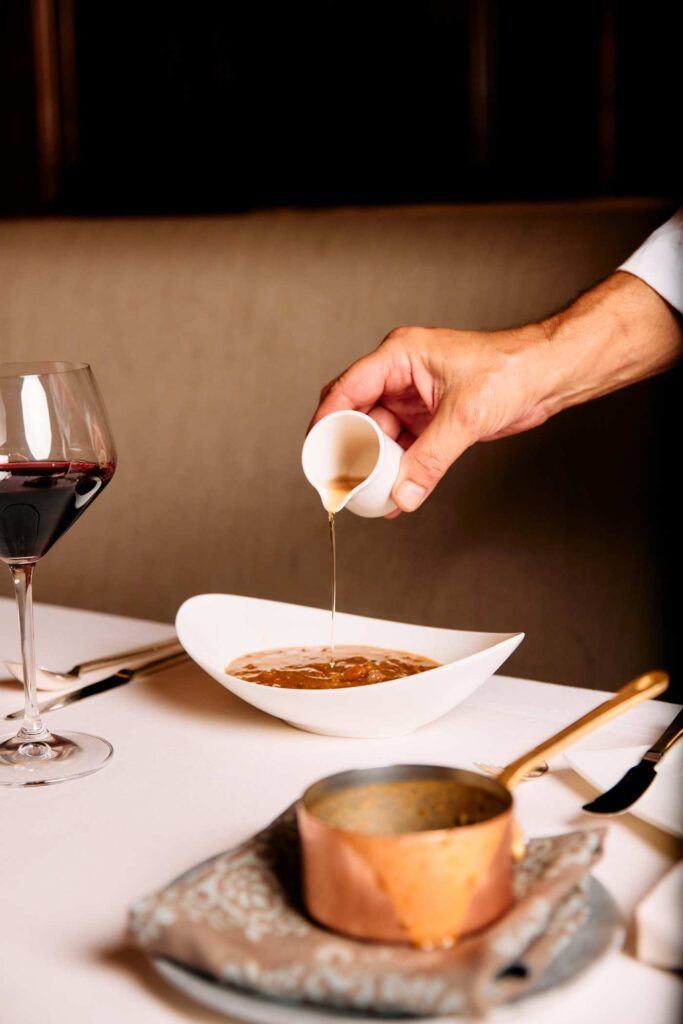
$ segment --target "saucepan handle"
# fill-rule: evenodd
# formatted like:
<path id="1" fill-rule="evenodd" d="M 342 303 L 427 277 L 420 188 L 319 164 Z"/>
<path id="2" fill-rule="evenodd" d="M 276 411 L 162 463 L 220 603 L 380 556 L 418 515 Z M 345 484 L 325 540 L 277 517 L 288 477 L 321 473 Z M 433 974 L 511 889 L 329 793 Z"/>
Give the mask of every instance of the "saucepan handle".
<path id="1" fill-rule="evenodd" d="M 542 761 L 555 755 L 594 729 L 642 702 L 657 696 L 666 690 L 670 679 L 666 672 L 655 670 L 641 675 L 624 686 L 609 699 L 514 761 L 505 767 L 498 776 L 498 780 L 510 789 L 521 779 L 524 774 L 536 766 Z"/>

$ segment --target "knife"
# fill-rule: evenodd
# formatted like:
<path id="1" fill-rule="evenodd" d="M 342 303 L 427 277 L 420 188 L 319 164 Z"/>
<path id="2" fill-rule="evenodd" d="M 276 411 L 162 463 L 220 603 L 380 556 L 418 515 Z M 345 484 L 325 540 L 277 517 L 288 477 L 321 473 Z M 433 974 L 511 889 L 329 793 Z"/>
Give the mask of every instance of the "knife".
<path id="1" fill-rule="evenodd" d="M 37 707 L 40 713 L 56 710 L 76 701 L 113 689 L 130 681 L 134 676 L 151 674 L 160 670 L 173 667 L 186 661 L 188 657 L 185 652 L 181 651 L 163 657 L 134 668 L 125 668 L 106 678 L 60 695 L 42 703 Z M 24 707 L 4 716 L 5 720 L 13 720 L 21 718 L 24 714 Z"/>
<path id="2" fill-rule="evenodd" d="M 165 655 L 182 651 L 182 647 L 175 636 L 167 639 L 113 654 L 108 655 L 76 664 L 69 670 L 61 672 L 36 666 L 36 688 L 42 690 L 64 690 L 81 683 L 86 684 L 88 676 L 95 672 L 112 673 L 120 668 L 139 667 Z M 23 667 L 21 662 L 4 661 L 6 666 L 19 681 L 23 683 Z"/>
<path id="3" fill-rule="evenodd" d="M 624 776 L 611 788 L 582 807 L 585 812 L 598 815 L 613 815 L 625 812 L 645 793 L 657 775 L 657 767 L 662 757 L 683 734 L 683 709 L 675 718 L 637 764 L 628 770 Z"/>

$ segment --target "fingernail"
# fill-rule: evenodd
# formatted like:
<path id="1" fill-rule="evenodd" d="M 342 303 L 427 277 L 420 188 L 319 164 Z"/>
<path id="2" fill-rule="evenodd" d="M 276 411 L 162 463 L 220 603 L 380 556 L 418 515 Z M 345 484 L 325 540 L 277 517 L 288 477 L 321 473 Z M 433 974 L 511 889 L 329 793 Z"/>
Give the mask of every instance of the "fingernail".
<path id="1" fill-rule="evenodd" d="M 410 480 L 406 480 L 401 483 L 396 493 L 396 503 L 403 511 L 411 511 L 416 510 L 426 496 L 426 488 Z"/>

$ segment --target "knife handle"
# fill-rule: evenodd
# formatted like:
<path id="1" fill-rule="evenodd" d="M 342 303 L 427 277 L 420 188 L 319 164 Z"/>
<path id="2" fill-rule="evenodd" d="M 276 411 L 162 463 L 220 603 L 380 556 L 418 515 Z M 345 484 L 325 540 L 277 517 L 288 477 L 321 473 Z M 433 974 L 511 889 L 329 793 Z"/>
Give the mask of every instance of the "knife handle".
<path id="1" fill-rule="evenodd" d="M 678 714 L 658 739 L 646 753 L 642 759 L 657 762 L 683 734 L 683 709 Z"/>
<path id="2" fill-rule="evenodd" d="M 129 681 L 135 677 L 143 677 L 167 669 L 174 667 L 185 662 L 189 657 L 182 648 L 180 652 L 167 654 L 138 668 L 134 667 L 121 669 L 113 675 L 105 679 L 66 692 L 39 704 L 38 708 L 41 714 L 60 709 L 75 701 L 107 691 Z M 16 711 L 5 715 L 4 720 L 15 720 L 23 717 L 25 708 L 21 708 Z"/>
<path id="3" fill-rule="evenodd" d="M 139 661 L 143 661 L 147 655 L 155 655 L 159 657 L 169 654 L 181 653 L 183 649 L 176 636 L 141 646 L 114 655 L 110 655 L 83 662 L 76 666 L 72 671 L 79 675 L 84 675 L 99 670 L 121 666 L 125 668 L 131 667 Z"/>

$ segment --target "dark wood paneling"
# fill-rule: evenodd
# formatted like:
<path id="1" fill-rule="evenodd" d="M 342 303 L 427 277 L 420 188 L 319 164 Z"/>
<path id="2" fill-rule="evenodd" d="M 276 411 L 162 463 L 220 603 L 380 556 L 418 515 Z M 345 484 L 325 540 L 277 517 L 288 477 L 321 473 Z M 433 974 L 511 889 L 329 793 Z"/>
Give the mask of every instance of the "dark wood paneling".
<path id="1" fill-rule="evenodd" d="M 597 192 L 597 132 L 599 101 L 598 59 L 600 20 L 600 5 L 590 0 L 573 0 L 570 17 L 565 5 L 499 4 L 497 116 L 495 165 L 497 183 L 509 193 L 529 198 L 548 197 L 560 194 L 576 196 Z"/>
<path id="2" fill-rule="evenodd" d="M 2 144 L 2 156 L 0 160 L 0 213 L 24 213 L 40 208 L 41 200 L 38 167 L 35 79 L 31 5 L 22 0 L 8 0 L 0 5 L 0 137 Z"/>
<path id="3" fill-rule="evenodd" d="M 683 100 L 680 72 L 683 35 L 683 5 L 679 3 L 666 4 L 658 2 L 646 4 L 618 3 L 616 18 L 617 47 L 616 60 L 616 161 L 618 186 L 623 192 L 650 191 L 680 195 L 683 178 L 681 131 Z"/>
<path id="4" fill-rule="evenodd" d="M 617 193 L 647 193 L 675 197 L 683 177 L 676 127 L 681 113 L 676 54 L 681 26 L 680 7 L 654 0 L 646 8 L 620 0 L 576 0 L 570 5 L 553 5 L 532 0 L 414 0 L 406 3 L 320 0 L 298 3 L 139 2 L 135 0 L 14 0 L 2 6 L 3 34 L 11 41 L 12 57 L 2 72 L 11 110 L 3 133 L 10 142 L 4 207 L 111 213 L 217 211 L 278 204 L 331 204 L 568 197 Z"/>
<path id="5" fill-rule="evenodd" d="M 440 13 L 430 4 L 391 8 L 383 4 L 218 5 L 194 4 L 190 18 L 185 5 L 165 7 L 162 28 L 154 6 L 142 9 L 123 0 L 105 17 L 93 5 L 77 4 L 79 38 L 90 42 L 79 46 L 83 151 L 81 203 L 96 207 L 107 189 L 123 209 L 220 209 L 274 203 L 390 202 L 411 196 L 434 199 L 448 196 L 467 175 L 467 45 L 466 4 L 443 4 Z"/>

